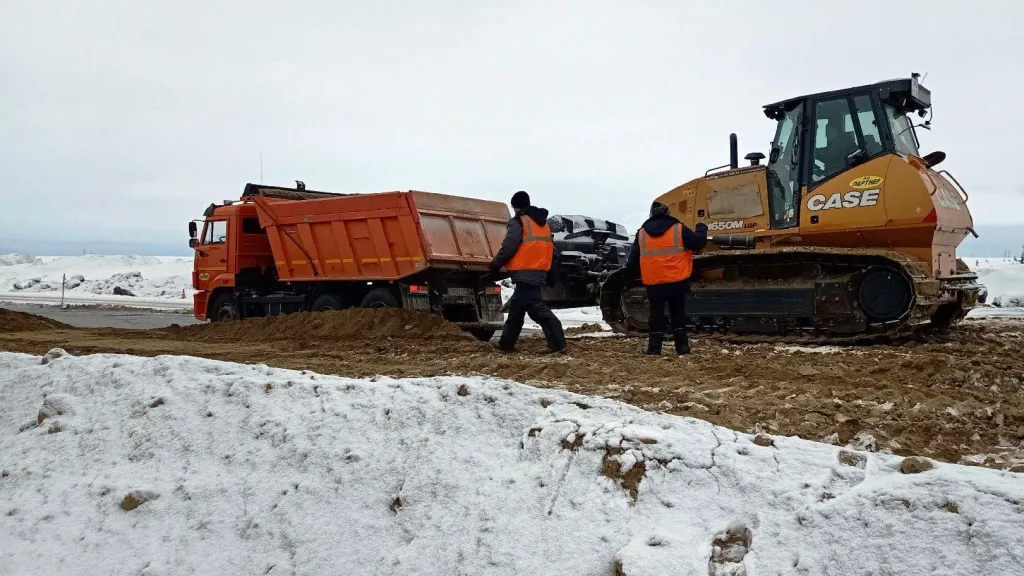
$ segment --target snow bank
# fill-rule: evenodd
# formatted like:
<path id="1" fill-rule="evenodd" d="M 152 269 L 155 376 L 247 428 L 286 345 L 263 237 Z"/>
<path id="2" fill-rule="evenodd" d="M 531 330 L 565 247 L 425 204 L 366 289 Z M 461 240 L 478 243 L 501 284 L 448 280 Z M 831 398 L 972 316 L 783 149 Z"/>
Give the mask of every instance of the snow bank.
<path id="1" fill-rule="evenodd" d="M 12 254 L 6 254 L 0 255 L 0 266 L 12 266 L 24 264 L 28 264 L 41 263 L 41 260 L 37 257 L 25 254 L 14 253 Z"/>
<path id="2" fill-rule="evenodd" d="M 1008 259 L 967 259 L 967 263 L 979 276 L 980 282 L 985 285 L 988 292 L 987 302 L 994 306 L 1003 308 L 1016 307 L 1024 307 L 1024 265 Z"/>
<path id="3" fill-rule="evenodd" d="M 183 257 L 114 256 L 88 255 L 69 257 L 29 257 L 22 255 L 0 256 L 0 263 L 10 262 L 0 266 L 0 300 L 27 302 L 59 302 L 62 278 L 66 274 L 65 301 L 78 304 L 104 303 L 146 307 L 191 307 L 193 290 L 191 286 L 192 259 Z M 181 298 L 184 289 L 186 299 Z"/>
<path id="4" fill-rule="evenodd" d="M 43 358 L 0 352 L 0 564 L 7 573 L 184 574 L 572 574 L 623 575 L 740 574 L 1015 574 L 1024 562 L 1024 481 L 1012 473 L 943 464 L 916 474 L 902 474 L 900 459 L 789 438 L 751 438 L 701 421 L 647 412 L 614 402 L 494 380 L 459 378 L 358 380 L 181 357 L 67 356 L 55 351 Z"/>

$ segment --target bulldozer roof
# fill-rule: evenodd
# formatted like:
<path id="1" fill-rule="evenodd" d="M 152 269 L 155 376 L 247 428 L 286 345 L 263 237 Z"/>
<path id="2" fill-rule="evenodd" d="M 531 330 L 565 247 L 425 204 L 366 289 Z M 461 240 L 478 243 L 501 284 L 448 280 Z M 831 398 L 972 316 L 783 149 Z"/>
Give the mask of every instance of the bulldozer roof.
<path id="1" fill-rule="evenodd" d="M 892 104 L 907 112 L 925 110 L 931 106 L 930 91 L 919 83 L 916 74 L 909 78 L 888 80 L 871 84 L 812 94 L 791 98 L 764 106 L 764 114 L 771 119 L 777 119 L 786 111 L 807 100 L 814 100 L 840 97 L 846 94 L 877 91 L 881 100 Z"/>

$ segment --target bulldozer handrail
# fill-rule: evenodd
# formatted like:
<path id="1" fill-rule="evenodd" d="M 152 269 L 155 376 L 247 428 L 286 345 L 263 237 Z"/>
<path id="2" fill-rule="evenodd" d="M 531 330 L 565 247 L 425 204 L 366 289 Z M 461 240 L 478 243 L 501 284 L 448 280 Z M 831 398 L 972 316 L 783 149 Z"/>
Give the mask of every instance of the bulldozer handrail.
<path id="1" fill-rule="evenodd" d="M 948 170 L 940 170 L 939 174 L 946 177 L 954 183 L 955 183 L 959 193 L 960 193 L 964 202 L 968 201 L 969 197 L 968 194 L 964 188 Z"/>
<path id="2" fill-rule="evenodd" d="M 716 167 L 706 170 L 705 177 L 713 172 L 724 169 L 733 169 L 732 165 L 730 164 L 720 166 Z"/>

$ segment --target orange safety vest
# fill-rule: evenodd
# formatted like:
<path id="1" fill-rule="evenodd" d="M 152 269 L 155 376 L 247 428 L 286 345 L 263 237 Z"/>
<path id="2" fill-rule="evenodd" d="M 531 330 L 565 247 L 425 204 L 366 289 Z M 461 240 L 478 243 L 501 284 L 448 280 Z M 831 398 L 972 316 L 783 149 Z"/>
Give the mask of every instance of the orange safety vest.
<path id="1" fill-rule="evenodd" d="M 506 266 L 507 271 L 549 271 L 552 266 L 554 246 L 550 229 L 547 224 L 538 225 L 527 215 L 520 216 L 523 226 L 523 235 L 522 242 L 516 253 Z"/>
<path id="2" fill-rule="evenodd" d="M 649 236 L 646 231 L 642 229 L 638 232 L 639 237 L 641 280 L 644 285 L 651 285 L 664 284 L 682 281 L 688 279 L 692 272 L 692 252 L 685 248 L 683 240 L 683 224 L 675 224 L 672 228 L 660 237 Z"/>

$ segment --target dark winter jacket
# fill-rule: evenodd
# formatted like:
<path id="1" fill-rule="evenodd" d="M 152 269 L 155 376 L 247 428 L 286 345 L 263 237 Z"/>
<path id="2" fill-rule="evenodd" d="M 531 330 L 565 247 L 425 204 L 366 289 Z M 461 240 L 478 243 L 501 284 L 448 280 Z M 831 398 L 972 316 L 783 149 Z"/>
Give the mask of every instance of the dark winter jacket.
<path id="1" fill-rule="evenodd" d="M 506 234 L 501 246 L 490 265 L 490 271 L 495 274 L 512 260 L 522 243 L 523 233 L 523 227 L 520 217 L 526 215 L 539 225 L 547 225 L 548 210 L 531 206 L 522 210 L 517 210 L 515 216 L 508 221 Z M 523 284 L 535 286 L 554 285 L 557 281 L 557 275 L 559 263 L 559 255 L 556 247 L 554 251 L 551 269 L 547 272 L 541 271 L 510 271 L 510 278 L 514 284 Z"/>
<path id="2" fill-rule="evenodd" d="M 678 219 L 669 215 L 658 215 L 648 219 L 641 228 L 653 237 L 660 237 L 670 230 L 674 225 L 681 223 Z M 704 248 L 707 243 L 707 228 L 705 224 L 701 223 L 696 226 L 696 232 L 683 225 L 683 241 L 685 248 L 695 252 Z M 640 266 L 639 231 L 633 244 L 626 266 L 627 274 L 631 279 L 639 279 L 641 275 Z M 677 286 L 687 292 L 690 290 L 690 281 L 688 279 L 680 282 L 671 284 L 671 286 Z"/>

